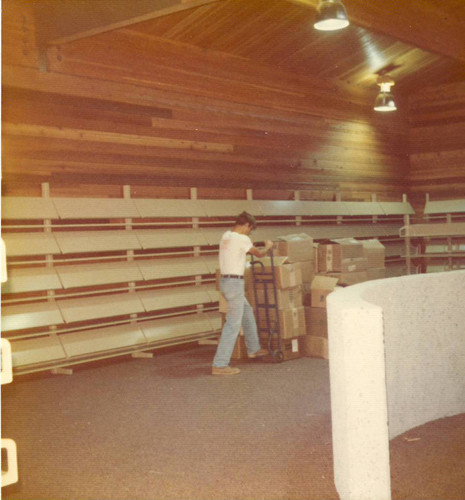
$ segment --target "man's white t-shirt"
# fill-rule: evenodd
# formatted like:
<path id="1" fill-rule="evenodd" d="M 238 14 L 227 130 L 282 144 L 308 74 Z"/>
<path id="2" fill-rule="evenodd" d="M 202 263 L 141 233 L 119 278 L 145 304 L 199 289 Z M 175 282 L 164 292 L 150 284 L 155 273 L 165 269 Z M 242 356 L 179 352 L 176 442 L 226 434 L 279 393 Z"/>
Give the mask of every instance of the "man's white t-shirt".
<path id="1" fill-rule="evenodd" d="M 225 274 L 244 275 L 245 266 L 246 264 L 246 253 L 252 248 L 253 244 L 250 238 L 246 235 L 228 230 L 223 235 L 219 247 L 219 254 L 220 270 L 221 274 Z"/>

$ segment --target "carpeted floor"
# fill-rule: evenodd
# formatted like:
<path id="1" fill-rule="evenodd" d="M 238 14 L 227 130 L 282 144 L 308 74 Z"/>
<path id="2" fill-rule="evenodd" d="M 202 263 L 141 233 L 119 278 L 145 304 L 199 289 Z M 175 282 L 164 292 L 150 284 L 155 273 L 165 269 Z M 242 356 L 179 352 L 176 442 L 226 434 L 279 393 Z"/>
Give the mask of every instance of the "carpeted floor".
<path id="1" fill-rule="evenodd" d="M 3 498 L 11 500 L 207 500 L 338 499 L 333 480 L 328 361 L 308 357 L 273 365 L 259 361 L 241 364 L 242 373 L 232 377 L 212 377 L 209 372 L 214 347 L 185 346 L 181 348 L 156 351 L 153 359 L 134 359 L 124 358 L 76 367 L 73 376 L 38 375 L 17 377 L 13 383 L 2 387 L 2 435 L 17 442 L 20 482 L 3 489 Z M 392 491 L 394 499 L 465 500 L 465 414 L 427 424 L 393 440 L 391 444 Z"/>

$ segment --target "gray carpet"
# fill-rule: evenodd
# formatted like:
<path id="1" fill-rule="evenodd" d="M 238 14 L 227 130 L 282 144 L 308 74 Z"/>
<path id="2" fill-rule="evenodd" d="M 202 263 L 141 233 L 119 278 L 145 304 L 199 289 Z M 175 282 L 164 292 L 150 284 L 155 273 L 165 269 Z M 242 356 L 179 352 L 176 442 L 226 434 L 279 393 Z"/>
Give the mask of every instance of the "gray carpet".
<path id="1" fill-rule="evenodd" d="M 2 436 L 14 439 L 18 446 L 20 482 L 2 489 L 5 500 L 305 500 L 338 500 L 333 481 L 328 361 L 307 357 L 274 365 L 258 361 L 240 364 L 242 373 L 231 377 L 214 377 L 209 374 L 214 347 L 184 346 L 176 349 L 156 351 L 153 359 L 116 358 L 108 361 L 76 367 L 73 376 L 54 376 L 47 373 L 16 378 L 13 383 L 2 387 Z M 465 413 L 428 423 L 397 437 L 390 443 L 392 494 L 394 500 L 465 500 Z"/>
<path id="2" fill-rule="evenodd" d="M 241 374 L 230 377 L 214 377 L 209 374 L 214 346 L 196 347 L 156 352 L 153 359 L 120 359 L 76 368 L 73 376 L 52 376 L 47 374 L 17 377 L 13 383 L 3 387 L 3 436 L 15 439 L 18 447 L 20 483 L 3 489 L 3 497 L 10 500 L 131 499 L 163 500 L 254 499 L 337 499 L 332 473 L 330 410 L 328 361 L 306 358 L 275 364 L 259 361 L 241 363 Z"/>

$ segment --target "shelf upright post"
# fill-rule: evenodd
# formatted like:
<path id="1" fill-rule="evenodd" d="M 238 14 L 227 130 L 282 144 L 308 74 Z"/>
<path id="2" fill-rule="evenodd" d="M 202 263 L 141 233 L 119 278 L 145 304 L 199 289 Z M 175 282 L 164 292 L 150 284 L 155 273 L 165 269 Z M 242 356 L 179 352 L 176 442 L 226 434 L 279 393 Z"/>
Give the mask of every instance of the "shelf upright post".
<path id="1" fill-rule="evenodd" d="M 452 242 L 452 238 L 449 234 L 449 236 L 447 236 L 448 258 L 448 265 L 449 269 L 447 270 L 452 270 L 454 262 L 453 261 L 452 250 L 453 252 Z M 452 223 L 452 215 L 453 214 L 450 213 L 446 214 L 447 221 L 448 225 Z"/>
<path id="2" fill-rule="evenodd" d="M 404 218 L 404 224 L 406 228 L 405 235 L 405 256 L 406 260 L 407 274 L 410 275 L 411 273 L 411 263 L 410 240 L 409 229 L 410 219 L 410 215 L 405 213 Z M 407 201 L 407 195 L 403 193 L 402 198 L 402 200 L 405 204 Z"/>
<path id="3" fill-rule="evenodd" d="M 49 328 L 49 333 L 50 337 L 53 337 L 58 340 L 66 357 L 66 358 L 70 358 L 66 350 L 60 337 L 57 332 L 57 326 L 52 324 Z M 50 198 L 50 186 L 48 182 L 46 182 L 41 184 L 41 189 L 42 197 L 46 198 Z M 44 228 L 44 232 L 52 233 L 52 219 L 43 219 Z M 48 253 L 45 257 L 46 268 L 53 268 L 53 255 Z M 47 290 L 47 302 L 55 302 L 55 290 Z M 63 371 L 59 370 L 53 370 L 52 368 L 51 373 L 54 374 L 63 374 L 70 375 L 73 373 L 71 369 L 67 370 L 63 368 Z"/>
<path id="4" fill-rule="evenodd" d="M 336 194 L 336 200 L 337 202 L 341 202 L 342 200 L 342 196 L 340 191 L 337 191 Z M 336 221 L 337 219 L 337 224 L 342 224 L 343 220 L 343 217 L 340 215 L 338 215 Z"/>
<path id="5" fill-rule="evenodd" d="M 198 189 L 194 187 L 193 187 L 191 188 L 190 189 L 190 199 L 195 200 L 199 199 L 198 198 Z M 199 217 L 192 217 L 191 224 L 193 229 L 199 229 L 200 225 L 199 221 Z M 200 257 L 201 254 L 199 246 L 194 246 L 193 249 L 193 253 L 194 257 Z M 201 285 L 201 275 L 197 275 L 194 278 L 196 286 L 197 285 Z M 198 307 L 197 306 L 198 312 L 200 312 Z"/>
<path id="6" fill-rule="evenodd" d="M 50 188 L 49 183 L 46 182 L 41 184 L 41 190 L 43 198 L 50 198 Z M 44 219 L 43 222 L 44 232 L 48 233 L 52 233 L 52 219 Z M 46 267 L 53 267 L 53 255 L 47 254 L 45 258 Z M 55 295 L 53 290 L 47 290 L 47 297 L 49 297 L 49 300 L 53 300 L 54 295 Z"/>
<path id="7" fill-rule="evenodd" d="M 123 185 L 123 199 L 131 199 L 131 185 Z M 133 230 L 133 222 L 132 218 L 125 218 L 125 230 Z M 126 250 L 126 257 L 127 261 L 134 261 L 134 250 L 130 249 L 131 250 Z M 131 281 L 132 282 L 128 282 L 128 293 L 135 293 L 136 289 L 135 282 Z M 130 322 L 133 324 L 137 322 L 137 314 L 133 312 L 130 316 Z"/>
<path id="8" fill-rule="evenodd" d="M 295 219 L 296 226 L 301 226 L 302 224 L 302 217 L 301 215 L 297 215 Z M 294 193 L 294 201 L 300 201 L 301 197 L 300 196 L 300 192 L 299 190 L 295 190 Z"/>
<path id="9" fill-rule="evenodd" d="M 376 193 L 372 193 L 371 196 L 371 201 L 373 202 L 377 202 L 377 195 Z M 372 223 L 375 224 L 378 222 L 378 216 L 376 215 L 372 215 Z"/>
<path id="10" fill-rule="evenodd" d="M 428 213 L 427 214 L 423 213 L 422 215 L 425 222 L 429 222 L 430 221 L 430 217 Z M 425 200 L 425 207 L 427 206 L 429 201 L 430 201 L 430 197 L 429 193 L 426 193 Z"/>

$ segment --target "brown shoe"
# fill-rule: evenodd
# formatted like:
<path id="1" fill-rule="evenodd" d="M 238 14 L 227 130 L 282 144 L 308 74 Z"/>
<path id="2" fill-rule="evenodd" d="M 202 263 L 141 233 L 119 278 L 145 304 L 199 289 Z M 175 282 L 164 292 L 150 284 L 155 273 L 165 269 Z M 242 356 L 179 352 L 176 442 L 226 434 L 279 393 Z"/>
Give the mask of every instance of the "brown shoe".
<path id="1" fill-rule="evenodd" d="M 235 367 L 225 366 L 227 367 L 218 367 L 212 366 L 212 375 L 234 375 L 240 373 L 240 369 Z"/>
<path id="2" fill-rule="evenodd" d="M 258 351 L 254 353 L 250 354 L 249 352 L 248 356 L 250 358 L 257 358 L 266 356 L 269 354 L 268 350 L 262 348 Z"/>

